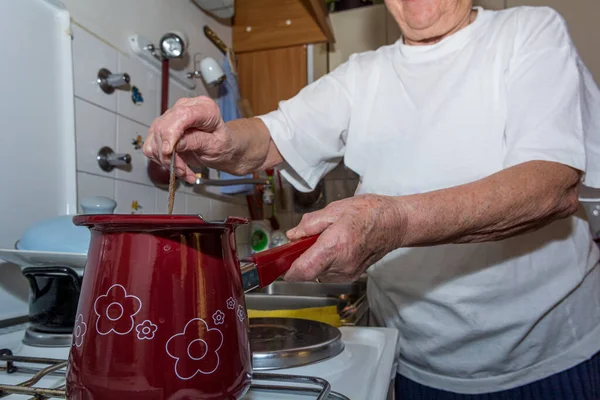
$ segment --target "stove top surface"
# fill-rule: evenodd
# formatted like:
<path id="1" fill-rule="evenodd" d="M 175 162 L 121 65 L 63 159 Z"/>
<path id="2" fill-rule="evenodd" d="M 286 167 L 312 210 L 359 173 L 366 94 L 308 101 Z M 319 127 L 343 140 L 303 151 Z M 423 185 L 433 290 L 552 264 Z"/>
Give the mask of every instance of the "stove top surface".
<path id="1" fill-rule="evenodd" d="M 394 360 L 395 351 L 398 335 L 396 330 L 386 328 L 340 327 L 344 350 L 335 357 L 305 366 L 269 371 L 265 373 L 285 374 L 318 377 L 328 381 L 331 385 L 331 390 L 344 395 L 353 400 L 385 400 L 391 381 L 395 375 L 396 367 Z M 25 333 L 25 327 L 5 333 L 0 332 L 0 348 L 8 348 L 17 356 L 67 359 L 70 347 L 33 347 L 21 343 Z M 310 399 L 311 397 L 289 394 L 273 393 L 251 390 L 242 399 L 247 400 L 276 400 Z M 31 374 L 17 373 L 9 374 L 0 370 L 0 384 L 15 385 L 30 378 Z M 57 388 L 64 384 L 64 376 L 50 376 L 42 379 L 35 387 Z M 11 395 L 3 398 L 7 400 L 29 400 L 32 396 L 20 395 Z M 252 383 L 268 384 L 257 380 Z M 30 366 L 39 368 L 39 364 Z M 285 384 L 289 386 L 296 386 L 296 384 Z M 4 367 L 3 361 L 0 366 Z"/>

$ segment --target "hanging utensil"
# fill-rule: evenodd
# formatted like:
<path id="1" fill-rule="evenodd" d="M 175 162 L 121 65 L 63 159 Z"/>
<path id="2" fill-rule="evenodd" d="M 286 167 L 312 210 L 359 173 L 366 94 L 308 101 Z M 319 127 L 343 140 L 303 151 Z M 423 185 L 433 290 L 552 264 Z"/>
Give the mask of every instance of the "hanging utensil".
<path id="1" fill-rule="evenodd" d="M 171 155 L 170 170 L 169 190 L 168 199 L 168 215 L 172 215 L 174 206 L 176 175 L 175 177 L 175 165 L 176 153 L 173 151 Z"/>

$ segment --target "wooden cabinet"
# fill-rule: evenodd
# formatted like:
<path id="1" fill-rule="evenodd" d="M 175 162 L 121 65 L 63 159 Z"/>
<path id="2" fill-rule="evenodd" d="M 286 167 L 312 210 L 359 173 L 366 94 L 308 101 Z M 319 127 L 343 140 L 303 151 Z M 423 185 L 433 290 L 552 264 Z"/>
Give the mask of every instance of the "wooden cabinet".
<path id="1" fill-rule="evenodd" d="M 233 27 L 233 48 L 237 58 L 237 71 L 241 97 L 247 101 L 254 115 L 261 115 L 276 109 L 279 101 L 291 98 L 308 83 L 307 44 L 333 43 L 334 37 L 323 0 L 237 0 L 235 4 L 236 10 Z"/>
<path id="2" fill-rule="evenodd" d="M 291 98 L 301 90 L 307 83 L 307 54 L 305 45 L 299 45 L 285 48 L 247 52 L 238 54 L 238 77 L 241 95 L 249 101 L 254 114 L 261 115 L 276 109 L 279 101 Z"/>

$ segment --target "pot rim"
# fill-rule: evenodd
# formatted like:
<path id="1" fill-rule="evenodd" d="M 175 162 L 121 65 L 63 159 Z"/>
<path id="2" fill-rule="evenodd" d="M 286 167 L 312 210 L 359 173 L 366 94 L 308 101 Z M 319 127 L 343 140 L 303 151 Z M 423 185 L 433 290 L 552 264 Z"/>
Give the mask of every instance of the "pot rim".
<path id="1" fill-rule="evenodd" d="M 166 214 L 81 214 L 73 217 L 73 223 L 78 226 L 85 226 L 94 230 L 109 231 L 150 231 L 180 229 L 196 229 L 201 228 L 222 229 L 227 228 L 232 229 L 249 223 L 249 219 L 238 217 L 229 217 L 222 221 L 206 221 L 201 215 L 193 214 L 170 215 Z"/>

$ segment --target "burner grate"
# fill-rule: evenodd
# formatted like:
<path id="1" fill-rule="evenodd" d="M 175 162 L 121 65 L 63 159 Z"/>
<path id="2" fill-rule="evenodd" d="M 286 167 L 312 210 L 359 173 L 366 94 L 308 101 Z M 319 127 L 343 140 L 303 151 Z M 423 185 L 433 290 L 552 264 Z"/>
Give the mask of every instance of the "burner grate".
<path id="1" fill-rule="evenodd" d="M 31 378 L 17 385 L 8 385 L 0 384 L 0 397 L 10 394 L 32 395 L 34 400 L 41 400 L 51 398 L 65 398 L 65 387 L 51 388 L 32 387 L 45 376 L 65 368 L 67 364 L 67 361 L 55 359 L 13 356 L 11 350 L 3 349 L 0 352 L 0 361 L 6 362 L 6 367 L 0 367 L 0 371 L 4 371 L 9 374 L 16 373 L 34 373 Z M 15 366 L 14 362 L 49 365 L 38 370 Z"/>
<path id="2" fill-rule="evenodd" d="M 17 385 L 8 385 L 0 384 L 0 398 L 12 394 L 28 395 L 33 396 L 31 400 L 43 400 L 53 398 L 66 399 L 65 386 L 50 388 L 32 387 L 47 375 L 65 375 L 63 369 L 67 366 L 67 361 L 58 359 L 30 357 L 14 356 L 9 349 L 0 349 L 0 362 L 5 362 L 5 366 L 0 366 L 0 372 L 11 374 L 15 373 L 32 374 L 31 378 Z M 252 377 L 254 382 L 270 382 L 272 384 L 252 383 L 250 391 L 310 396 L 320 400 L 349 400 L 349 398 L 341 394 L 331 391 L 331 386 L 328 381 L 317 377 L 264 373 L 255 373 Z M 39 369 L 14 365 L 15 362 L 46 365 L 48 366 Z M 287 386 L 273 383 L 291 383 L 302 384 L 307 386 Z M 318 386 L 311 387 L 307 385 Z"/>

